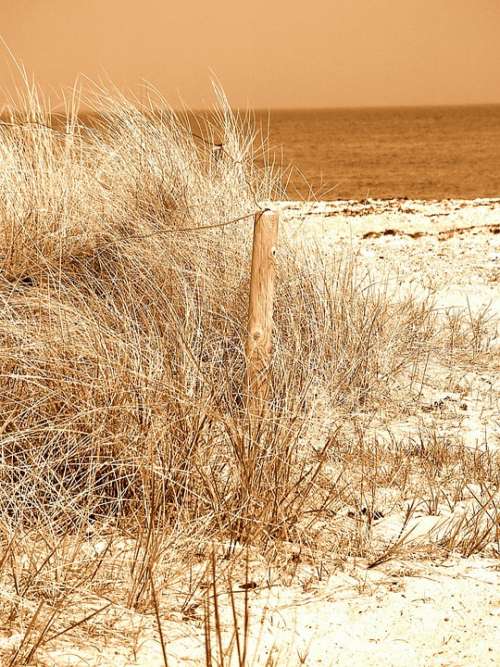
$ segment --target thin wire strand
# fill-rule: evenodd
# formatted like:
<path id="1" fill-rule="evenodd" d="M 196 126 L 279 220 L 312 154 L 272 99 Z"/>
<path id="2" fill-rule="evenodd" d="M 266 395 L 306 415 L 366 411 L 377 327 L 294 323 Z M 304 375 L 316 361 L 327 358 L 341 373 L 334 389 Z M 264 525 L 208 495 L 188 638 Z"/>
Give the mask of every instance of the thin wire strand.
<path id="1" fill-rule="evenodd" d="M 100 251 L 111 245 L 125 241 L 148 239 L 157 236 L 181 233 L 200 232 L 213 229 L 220 228 L 235 224 L 252 217 L 258 216 L 257 220 L 265 213 L 272 210 L 269 208 L 262 208 L 264 209 L 259 209 L 234 219 L 220 223 L 213 224 L 194 227 L 176 228 L 161 230 L 142 235 L 133 235 L 120 237 L 112 240 L 104 244 L 97 246 L 97 250 Z"/>

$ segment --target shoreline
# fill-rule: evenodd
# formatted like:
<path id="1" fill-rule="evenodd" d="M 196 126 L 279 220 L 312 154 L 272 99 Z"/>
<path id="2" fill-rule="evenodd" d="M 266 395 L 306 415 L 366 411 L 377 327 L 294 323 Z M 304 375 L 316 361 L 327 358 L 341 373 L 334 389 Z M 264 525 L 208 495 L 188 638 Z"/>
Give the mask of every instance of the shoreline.
<path id="1" fill-rule="evenodd" d="M 413 200 L 377 200 L 326 202 L 274 202 L 273 206 L 281 213 L 280 233 L 283 244 L 298 251 L 315 252 L 324 255 L 326 261 L 347 250 L 352 252 L 360 269 L 372 276 L 393 276 L 399 294 L 408 294 L 423 299 L 433 298 L 437 308 L 445 312 L 451 309 L 469 310 L 476 315 L 482 312 L 493 318 L 500 318 L 500 197 L 495 199 L 451 200 L 430 203 Z M 500 349 L 499 331 L 492 343 L 494 349 Z"/>
<path id="2" fill-rule="evenodd" d="M 375 231 L 382 231 L 388 221 L 380 216 L 385 216 L 390 219 L 391 223 L 396 222 L 402 232 L 442 232 L 450 227 L 472 226 L 477 224 L 490 225 L 500 224 L 500 197 L 493 198 L 457 199 L 434 200 L 430 201 L 404 198 L 322 201 L 301 201 L 297 200 L 268 202 L 271 206 L 283 214 L 285 222 L 297 222 L 305 217 L 317 223 L 321 219 L 334 218 L 336 223 L 335 231 L 341 236 L 342 230 L 341 225 L 349 226 L 349 236 L 358 233 L 366 233 L 368 226 L 373 225 Z"/>

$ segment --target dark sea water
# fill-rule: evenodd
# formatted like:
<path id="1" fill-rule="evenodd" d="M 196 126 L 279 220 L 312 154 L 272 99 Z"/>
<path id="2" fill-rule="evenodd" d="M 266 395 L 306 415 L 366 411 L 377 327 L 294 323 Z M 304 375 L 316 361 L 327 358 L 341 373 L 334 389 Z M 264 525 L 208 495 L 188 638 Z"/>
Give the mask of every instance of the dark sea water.
<path id="1" fill-rule="evenodd" d="M 270 143 L 283 165 L 293 165 L 288 191 L 289 198 L 356 199 L 386 197 L 401 197 L 431 199 L 500 196 L 500 105 L 479 106 L 319 110 L 305 111 L 272 111 L 268 114 L 257 113 L 257 120 L 270 130 Z"/>

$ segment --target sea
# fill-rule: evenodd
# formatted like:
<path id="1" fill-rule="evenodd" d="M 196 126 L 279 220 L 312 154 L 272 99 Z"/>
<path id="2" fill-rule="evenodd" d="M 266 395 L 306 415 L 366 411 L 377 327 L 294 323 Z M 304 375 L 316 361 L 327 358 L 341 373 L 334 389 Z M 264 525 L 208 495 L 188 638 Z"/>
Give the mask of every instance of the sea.
<path id="1" fill-rule="evenodd" d="M 293 199 L 322 200 L 384 198 L 436 199 L 494 197 L 500 196 L 500 105 L 459 106 L 301 110 L 284 110 L 256 113 L 257 124 L 268 137 L 269 147 L 278 164 L 288 169 L 288 198 Z"/>
<path id="2" fill-rule="evenodd" d="M 293 200 L 333 200 L 381 198 L 402 198 L 430 200 L 500 197 L 500 104 L 490 105 L 364 108 L 256 111 L 253 115 L 259 134 L 267 138 L 268 156 L 285 171 L 286 197 Z M 92 125 L 96 115 L 83 113 L 82 120 Z M 206 112 L 187 114 L 192 118 L 205 116 Z M 63 122 L 54 118 L 54 124 Z"/>

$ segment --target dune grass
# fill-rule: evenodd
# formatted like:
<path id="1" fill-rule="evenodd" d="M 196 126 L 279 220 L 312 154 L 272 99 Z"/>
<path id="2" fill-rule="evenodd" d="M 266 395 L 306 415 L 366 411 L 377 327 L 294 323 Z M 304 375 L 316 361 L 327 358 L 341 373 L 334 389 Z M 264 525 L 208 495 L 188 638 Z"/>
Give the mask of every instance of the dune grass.
<path id="1" fill-rule="evenodd" d="M 266 143 L 252 127 L 251 118 L 234 115 L 219 90 L 217 110 L 193 124 L 192 118 L 99 91 L 93 102 L 101 115 L 88 127 L 72 109 L 57 123 L 33 91 L 0 125 L 0 525 L 3 537 L 0 567 L 3 595 L 0 612 L 10 630 L 20 634 L 6 664 L 26 664 L 66 633 L 90 632 L 100 610 L 105 617 L 109 603 L 161 615 L 157 592 L 172 586 L 193 559 L 210 556 L 216 544 L 221 564 L 236 544 L 276 554 L 295 543 L 309 549 L 318 536 L 316 524 L 333 518 L 328 538 L 338 557 L 390 558 L 398 542 L 381 552 L 371 545 L 365 530 L 347 522 L 347 510 L 373 521 L 381 488 L 396 489 L 400 507 L 411 491 L 417 498 L 424 478 L 432 498 L 446 496 L 439 474 L 445 467 L 457 502 L 466 484 L 479 481 L 486 494 L 499 482 L 492 456 L 473 457 L 463 449 L 448 450 L 434 433 L 423 436 L 421 447 L 382 448 L 367 439 L 365 418 L 380 410 L 404 413 L 412 399 L 400 393 L 406 377 L 415 393 L 431 357 L 481 348 L 479 329 L 453 322 L 453 331 L 436 317 L 431 304 L 389 294 L 387 285 L 360 274 L 352 256 L 335 257 L 327 265 L 320 254 L 304 256 L 283 243 L 279 251 L 274 353 L 271 371 L 272 398 L 258 429 L 250 431 L 242 393 L 252 218 L 270 200 L 283 198 L 280 173 L 270 165 L 259 167 Z M 494 523 L 485 507 L 440 546 L 475 554 L 491 539 Z M 181 606 L 188 609 L 202 582 L 201 578 Z"/>

